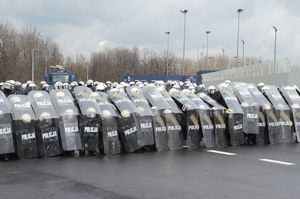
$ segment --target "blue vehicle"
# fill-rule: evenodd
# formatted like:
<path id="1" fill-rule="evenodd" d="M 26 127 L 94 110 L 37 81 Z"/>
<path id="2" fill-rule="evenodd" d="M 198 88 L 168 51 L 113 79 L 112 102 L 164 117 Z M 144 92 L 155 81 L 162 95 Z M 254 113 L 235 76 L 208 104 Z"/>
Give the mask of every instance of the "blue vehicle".
<path id="1" fill-rule="evenodd" d="M 146 82 L 165 81 L 183 81 L 181 82 L 189 81 L 194 83 L 198 83 L 198 84 L 202 83 L 202 75 L 206 73 L 214 72 L 217 70 L 200 70 L 202 71 L 198 71 L 196 75 L 167 75 L 169 76 L 163 75 L 143 75 L 139 74 L 135 75 L 124 75 L 123 77 L 123 81 L 126 82 L 137 81 Z"/>
<path id="2" fill-rule="evenodd" d="M 44 80 L 51 86 L 55 86 L 53 85 L 57 82 L 68 83 L 72 83 L 70 82 L 75 81 L 75 74 L 72 73 L 72 72 L 65 70 L 63 66 L 57 65 L 55 66 L 50 66 L 51 70 L 52 69 L 44 78 Z"/>

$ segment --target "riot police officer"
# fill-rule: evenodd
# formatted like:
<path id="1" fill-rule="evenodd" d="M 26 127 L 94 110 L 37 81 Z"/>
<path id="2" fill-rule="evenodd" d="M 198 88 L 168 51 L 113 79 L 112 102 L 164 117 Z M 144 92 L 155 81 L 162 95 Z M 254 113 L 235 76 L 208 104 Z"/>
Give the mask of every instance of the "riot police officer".
<path id="1" fill-rule="evenodd" d="M 44 84 L 42 87 L 42 91 L 43 90 L 49 93 L 51 88 L 50 87 L 48 84 Z"/>
<path id="2" fill-rule="evenodd" d="M 262 82 L 261 82 L 257 84 L 257 88 L 262 92 L 263 91 L 263 87 L 266 85 Z"/>
<path id="3" fill-rule="evenodd" d="M 22 87 L 22 83 L 18 81 L 16 81 L 14 85 L 14 93 L 17 94 L 22 94 L 23 92 Z"/>
<path id="4" fill-rule="evenodd" d="M 95 90 L 101 92 L 105 92 L 105 86 L 102 84 L 98 84 L 100 85 L 97 85 Z"/>
<path id="5" fill-rule="evenodd" d="M 197 95 L 199 93 L 201 93 L 205 91 L 205 85 L 203 84 L 198 85 L 195 89 L 196 89 L 196 91 Z"/>
<path id="6" fill-rule="evenodd" d="M 88 81 L 87 79 L 86 86 L 92 90 L 93 91 L 94 91 L 94 87 L 93 84 L 94 84 L 93 80 L 89 79 Z"/>
<path id="7" fill-rule="evenodd" d="M 13 90 L 14 88 L 12 84 L 7 82 L 6 82 L 2 85 L 2 89 L 5 95 L 8 96 L 11 94 L 13 94 Z"/>
<path id="8" fill-rule="evenodd" d="M 78 84 L 78 86 L 84 86 L 86 84 L 82 81 L 79 81 Z"/>
<path id="9" fill-rule="evenodd" d="M 208 95 L 213 99 L 218 102 L 222 99 L 222 98 L 219 92 L 216 91 L 216 87 L 212 85 L 208 87 Z"/>

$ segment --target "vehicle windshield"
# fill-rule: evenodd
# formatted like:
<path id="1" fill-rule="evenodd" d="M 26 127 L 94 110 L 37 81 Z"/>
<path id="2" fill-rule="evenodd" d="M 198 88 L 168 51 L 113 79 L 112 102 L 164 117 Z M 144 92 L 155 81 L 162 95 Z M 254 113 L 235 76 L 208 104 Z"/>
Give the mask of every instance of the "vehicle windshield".
<path id="1" fill-rule="evenodd" d="M 64 83 L 69 82 L 69 75 L 67 74 L 52 74 L 51 77 L 53 82 L 60 82 Z"/>

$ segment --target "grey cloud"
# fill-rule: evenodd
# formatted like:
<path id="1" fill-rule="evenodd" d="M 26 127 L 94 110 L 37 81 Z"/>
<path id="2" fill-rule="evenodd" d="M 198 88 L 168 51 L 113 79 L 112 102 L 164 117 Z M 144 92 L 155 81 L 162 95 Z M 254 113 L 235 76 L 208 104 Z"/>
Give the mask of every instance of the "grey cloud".
<path id="1" fill-rule="evenodd" d="M 170 49 L 180 56 L 182 49 L 183 23 L 183 16 L 178 10 L 183 9 L 188 9 L 187 20 L 187 35 L 186 39 L 187 55 L 192 58 L 196 57 L 197 48 L 202 48 L 206 43 L 205 30 L 213 31 L 209 36 L 209 53 L 214 54 L 221 54 L 221 48 L 225 48 L 227 55 L 234 56 L 236 52 L 237 8 L 246 8 L 241 17 L 241 36 L 246 42 L 246 55 L 272 59 L 274 33 L 271 26 L 275 25 L 279 27 L 278 36 L 278 50 L 279 56 L 297 56 L 300 44 L 298 23 L 300 15 L 298 12 L 300 4 L 295 0 L 288 1 L 272 0 L 264 1 L 256 0 L 250 1 L 242 0 L 228 0 L 224 1 L 218 0 L 143 0 L 88 0 L 84 1 L 74 0 L 45 0 L 41 1 L 37 0 L 1 0 L 0 5 L 0 17 L 4 20 L 10 20 L 20 26 L 28 24 L 34 24 L 41 30 L 42 34 L 47 36 L 58 42 L 67 54 L 82 53 L 88 55 L 93 51 L 102 49 L 98 44 L 102 41 L 107 41 L 107 46 L 134 46 L 150 48 L 160 52 L 165 51 L 166 41 L 165 31 L 171 31 L 170 38 Z"/>

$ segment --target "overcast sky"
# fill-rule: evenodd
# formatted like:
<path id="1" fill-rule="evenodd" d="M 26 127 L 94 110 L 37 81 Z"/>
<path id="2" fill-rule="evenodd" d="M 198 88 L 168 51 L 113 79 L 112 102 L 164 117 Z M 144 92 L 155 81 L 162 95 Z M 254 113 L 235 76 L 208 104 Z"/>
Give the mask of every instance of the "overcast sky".
<path id="1" fill-rule="evenodd" d="M 89 56 L 90 52 L 99 51 L 107 47 L 135 47 L 152 49 L 160 53 L 166 49 L 166 39 L 165 31 L 170 31 L 170 50 L 180 56 L 182 52 L 183 32 L 183 14 L 178 11 L 182 9 L 188 9 L 187 18 L 186 41 L 186 55 L 191 58 L 196 58 L 198 47 L 202 52 L 202 46 L 206 44 L 206 30 L 213 31 L 209 36 L 209 54 L 221 54 L 221 48 L 225 48 L 225 55 L 234 56 L 236 52 L 237 20 L 237 8 L 245 9 L 241 16 L 240 38 L 245 40 L 245 55 L 272 59 L 273 54 L 274 36 L 273 25 L 278 27 L 278 57 L 300 57 L 300 2 L 295 0 L 192 0 L 58 0 L 0 0 L 0 19 L 14 23 L 19 28 L 26 25 L 35 25 L 43 35 L 51 38 L 59 44 L 67 56 L 77 53 L 82 53 Z"/>

